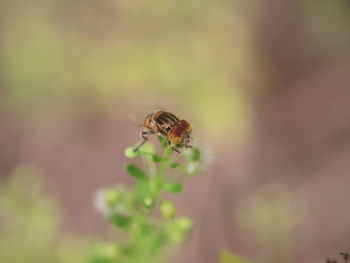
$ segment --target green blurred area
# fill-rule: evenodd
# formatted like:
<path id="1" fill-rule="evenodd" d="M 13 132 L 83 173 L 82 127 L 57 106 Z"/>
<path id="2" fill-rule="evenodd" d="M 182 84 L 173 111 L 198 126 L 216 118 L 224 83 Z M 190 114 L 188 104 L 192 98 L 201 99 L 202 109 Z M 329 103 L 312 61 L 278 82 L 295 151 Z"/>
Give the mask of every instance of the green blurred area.
<path id="1" fill-rule="evenodd" d="M 243 135 L 247 128 L 250 109 L 250 102 L 240 82 L 256 67 L 256 53 L 251 43 L 249 31 L 229 2 L 223 1 L 200 1 L 196 0 L 182 1 L 101 1 L 101 3 L 93 1 L 43 1 L 39 0 L 25 6 L 9 8 L 12 13 L 3 31 L 2 60 L 4 83 L 7 99 L 13 104 L 26 110 L 35 107 L 43 100 L 70 104 L 76 101 L 87 100 L 91 107 L 96 107 L 103 111 L 116 111 L 121 101 L 130 101 L 135 104 L 151 104 L 190 113 L 208 135 L 217 138 L 224 136 Z"/>
<path id="2" fill-rule="evenodd" d="M 47 263 L 45 262 L 59 263 L 72 262 L 79 263 L 87 262 L 90 253 L 89 248 L 89 244 L 86 240 L 66 232 L 61 234 L 62 228 L 60 224 L 60 214 L 57 205 L 42 192 L 40 173 L 32 165 L 22 165 L 15 170 L 14 173 L 4 184 L 0 185 L 0 262 L 23 263 Z"/>
<path id="3" fill-rule="evenodd" d="M 256 57 L 248 29 L 230 3 L 226 1 L 147 1 L 143 0 L 129 1 L 80 1 L 35 0 L 26 2 L 19 1 L 1 2 L 0 51 L 0 67 L 1 103 L 22 122 L 21 127 L 26 134 L 38 134 L 40 138 L 49 138 L 61 133 L 73 126 L 72 122 L 93 118 L 98 114 L 125 112 L 142 111 L 143 116 L 156 107 L 160 106 L 191 118 L 194 126 L 206 136 L 218 142 L 223 142 L 226 136 L 238 140 L 245 135 L 249 122 L 250 102 L 241 82 L 256 65 Z M 71 237 L 65 232 L 61 234 L 60 215 L 56 205 L 40 192 L 39 182 L 40 178 L 32 168 L 22 167 L 15 171 L 7 183 L 1 186 L 1 217 L 0 262 L 87 262 L 89 247 L 84 239 Z M 101 243 L 96 249 L 103 254 L 114 253 L 115 249 Z M 147 105 L 148 109 L 144 110 L 141 105 Z"/>
<path id="4" fill-rule="evenodd" d="M 277 183 L 273 183 L 263 187 L 245 199 L 241 200 L 235 212 L 235 216 L 238 224 L 243 235 L 247 237 L 253 237 L 253 239 L 259 246 L 261 250 L 260 258 L 261 262 L 294 262 L 293 255 L 293 249 L 296 230 L 305 217 L 305 212 L 303 208 L 303 204 L 282 185 Z"/>
<path id="5" fill-rule="evenodd" d="M 234 254 L 228 250 L 223 250 L 220 255 L 220 262 L 223 263 L 250 263 L 250 261 L 245 260 Z"/>
<path id="6" fill-rule="evenodd" d="M 241 16 L 234 3 L 225 0 L 217 1 L 182 0 L 178 1 L 147 1 L 143 0 L 125 1 L 81 1 L 35 0 L 24 3 L 17 1 L 3 4 L 0 13 L 4 19 L 0 31 L 2 37 L 1 46 L 1 86 L 5 89 L 5 102 L 28 113 L 28 107 L 36 114 L 51 104 L 58 108 L 86 102 L 90 111 L 115 112 L 126 106 L 124 101 L 129 101 L 129 105 L 148 105 L 165 107 L 191 116 L 208 137 L 220 142 L 225 138 L 240 139 L 245 136 L 248 130 L 252 111 L 252 95 L 246 90 L 250 82 L 262 81 L 261 75 L 266 73 L 261 66 L 264 58 L 259 52 L 259 42 L 255 44 L 252 29 Z M 331 57 L 349 38 L 349 33 L 345 29 L 349 24 L 344 1 L 333 2 L 308 0 L 301 4 L 305 26 L 319 53 Z M 132 106 L 126 110 L 132 111 Z"/>
<path id="7" fill-rule="evenodd" d="M 136 122 L 141 123 L 145 115 L 154 108 L 163 107 L 189 120 L 197 132 L 208 142 L 229 148 L 243 142 L 252 130 L 250 125 L 254 115 L 254 101 L 256 94 L 264 94 L 268 89 L 266 84 L 278 80 L 278 63 L 273 65 L 272 58 L 262 52 L 270 43 L 274 51 L 292 32 L 286 32 L 283 36 L 268 35 L 280 21 L 273 21 L 270 29 L 257 26 L 265 2 L 258 4 L 253 1 L 249 2 L 255 10 L 246 17 L 235 7 L 240 1 L 214 0 L 153 0 L 114 1 L 104 0 L 58 0 L 0 1 L 0 118 L 2 110 L 17 122 L 15 126 L 26 145 L 14 150 L 14 157 L 19 152 L 26 157 L 34 152 L 41 158 L 46 154 L 39 155 L 48 142 L 56 145 L 71 143 L 64 131 L 78 127 L 77 133 L 88 133 L 90 126 L 85 126 L 78 122 L 98 116 L 117 116 L 116 123 L 125 125 L 125 112 L 142 116 Z M 61 230 L 61 212 L 58 205 L 44 194 L 40 186 L 40 173 L 33 167 L 25 165 L 19 167 L 0 184 L 0 262 L 20 263 L 41 263 L 88 262 L 92 241 Z M 286 262 L 287 257 L 292 263 L 294 250 L 296 230 L 304 218 L 304 204 L 294 199 L 291 193 L 283 184 L 263 185 L 260 190 L 257 182 L 255 191 L 242 200 L 238 200 L 238 207 L 232 207 L 235 220 L 244 238 L 251 237 L 260 249 L 262 262 Z M 350 43 L 348 5 L 346 1 L 330 1 L 308 0 L 299 2 L 301 36 L 306 39 L 281 54 L 282 65 L 287 64 L 285 71 L 292 71 L 303 63 L 288 66 L 287 55 L 301 48 L 300 55 L 292 63 L 309 55 L 316 62 L 343 56 Z M 104 256 L 109 255 L 114 258 L 119 249 L 106 242 L 93 247 Z M 225 250 L 221 255 L 222 263 L 248 262 Z M 264 36 L 282 38 L 280 42 L 257 42 L 258 35 Z M 223 173 L 231 175 L 230 155 L 222 167 L 218 165 Z M 36 136 L 43 141 L 40 149 L 32 152 L 26 149 L 37 143 Z M 257 86 L 255 95 L 249 92 L 250 85 Z M 46 160 L 49 164 L 56 163 L 60 156 L 55 156 L 54 160 Z M 83 145 L 81 152 L 96 148 Z M 138 128 L 133 127 L 133 138 L 137 138 Z M 123 135 L 115 134 L 115 138 L 124 140 Z M 74 153 L 65 160 L 75 159 Z M 21 141 L 15 136 L 14 143 Z"/>

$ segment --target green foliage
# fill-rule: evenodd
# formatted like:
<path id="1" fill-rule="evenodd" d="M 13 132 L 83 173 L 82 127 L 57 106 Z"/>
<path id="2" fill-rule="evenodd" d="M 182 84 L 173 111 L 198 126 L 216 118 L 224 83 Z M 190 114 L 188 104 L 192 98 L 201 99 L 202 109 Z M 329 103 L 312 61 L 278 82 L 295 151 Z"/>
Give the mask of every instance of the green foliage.
<path id="1" fill-rule="evenodd" d="M 142 168 L 133 163 L 125 166 L 126 173 L 135 179 L 135 185 L 128 187 L 121 185 L 105 190 L 102 202 L 97 202 L 113 226 L 121 231 L 119 236 L 114 240 L 97 244 L 92 257 L 89 263 L 107 263 L 111 262 L 136 263 L 159 262 L 165 260 L 170 249 L 174 246 L 184 242 L 193 226 L 192 220 L 184 216 L 176 216 L 176 205 L 162 195 L 167 192 L 174 193 L 181 193 L 184 187 L 182 183 L 174 180 L 177 173 L 190 176 L 198 173 L 202 157 L 198 148 L 188 149 L 179 154 L 170 149 L 165 138 L 159 138 L 162 154 L 158 155 L 151 144 L 145 144 L 135 153 L 131 147 L 125 150 L 126 158 L 142 158 L 144 164 Z"/>
<path id="2" fill-rule="evenodd" d="M 126 170 L 129 174 L 130 175 L 141 181 L 148 181 L 148 177 L 145 174 L 140 168 L 133 164 L 131 164 L 126 166 Z"/>
<path id="3" fill-rule="evenodd" d="M 163 189 L 170 192 L 175 193 L 179 193 L 183 191 L 183 184 L 174 182 L 168 182 L 170 183 L 166 183 L 163 185 Z"/>
<path id="4" fill-rule="evenodd" d="M 223 250 L 221 253 L 221 263 L 251 263 L 251 262 L 241 258 L 238 256 L 227 250 Z"/>

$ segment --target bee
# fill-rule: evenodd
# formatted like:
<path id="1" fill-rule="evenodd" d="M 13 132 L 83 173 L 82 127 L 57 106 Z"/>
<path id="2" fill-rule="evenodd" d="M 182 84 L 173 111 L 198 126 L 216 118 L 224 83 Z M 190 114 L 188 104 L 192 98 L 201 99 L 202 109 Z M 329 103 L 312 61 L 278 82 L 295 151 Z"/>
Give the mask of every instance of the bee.
<path id="1" fill-rule="evenodd" d="M 143 127 L 143 131 L 141 131 L 140 136 L 143 141 L 133 150 L 137 151 L 142 145 L 148 141 L 147 135 L 156 134 L 166 138 L 170 147 L 176 152 L 180 153 L 181 152 L 177 149 L 182 147 L 191 148 L 192 146 L 188 144 L 193 140 L 191 136 L 192 130 L 191 125 L 185 120 L 179 118 L 172 113 L 161 110 L 157 110 L 147 115 L 144 121 Z"/>

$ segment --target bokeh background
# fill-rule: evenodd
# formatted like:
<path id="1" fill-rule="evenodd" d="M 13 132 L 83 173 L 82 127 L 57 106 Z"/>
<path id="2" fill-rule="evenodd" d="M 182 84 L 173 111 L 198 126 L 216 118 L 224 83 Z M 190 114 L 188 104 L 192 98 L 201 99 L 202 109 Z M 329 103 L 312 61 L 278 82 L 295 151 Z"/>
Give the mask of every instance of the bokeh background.
<path id="1" fill-rule="evenodd" d="M 244 0 L 151 0 L 90 0 L 80 1 L 54 0 L 2 1 L 0 6 L 0 262 L 83 262 L 87 257 L 87 248 L 91 240 L 107 238 L 110 234 L 110 226 L 93 206 L 94 193 L 100 188 L 121 183 L 131 183 L 123 171 L 124 149 L 138 141 L 139 125 L 148 112 L 159 107 L 165 108 L 189 120 L 194 127 L 196 142 L 212 160 L 211 164 L 201 175 L 187 180 L 184 193 L 174 199 L 180 213 L 194 218 L 196 226 L 189 240 L 179 250 L 171 262 L 219 262 L 220 250 L 227 249 L 254 262 L 324 262 L 326 257 L 340 258 L 337 253 L 350 250 L 350 175 L 350 3 L 346 0 L 264 0 L 258 1 Z"/>

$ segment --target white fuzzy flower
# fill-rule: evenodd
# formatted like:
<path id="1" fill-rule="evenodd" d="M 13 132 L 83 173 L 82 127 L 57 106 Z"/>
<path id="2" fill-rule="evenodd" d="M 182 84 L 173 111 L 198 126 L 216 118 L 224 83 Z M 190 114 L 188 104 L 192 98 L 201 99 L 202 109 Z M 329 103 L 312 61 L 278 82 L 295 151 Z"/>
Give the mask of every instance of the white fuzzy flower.
<path id="1" fill-rule="evenodd" d="M 93 200 L 93 204 L 96 210 L 101 213 L 105 215 L 106 215 L 108 211 L 108 207 L 105 196 L 105 189 L 101 188 L 100 187 L 95 193 Z"/>

